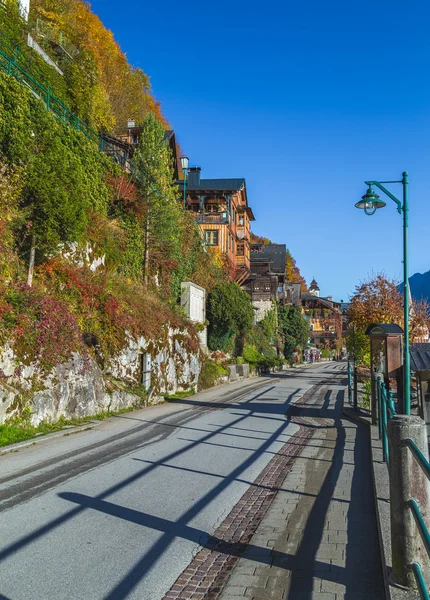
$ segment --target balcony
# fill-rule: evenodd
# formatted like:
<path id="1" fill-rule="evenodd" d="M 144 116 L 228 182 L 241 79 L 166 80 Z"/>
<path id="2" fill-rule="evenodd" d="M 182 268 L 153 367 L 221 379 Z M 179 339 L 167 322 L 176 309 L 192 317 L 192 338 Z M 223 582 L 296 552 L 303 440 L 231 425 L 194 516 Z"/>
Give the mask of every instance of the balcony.
<path id="1" fill-rule="evenodd" d="M 311 330 L 310 332 L 310 336 L 314 338 L 330 338 L 332 339 L 336 337 L 336 333 L 335 331 L 315 330 Z"/>
<path id="2" fill-rule="evenodd" d="M 194 213 L 196 220 L 199 224 L 229 224 L 230 220 L 228 212 L 213 212 L 211 213 Z"/>

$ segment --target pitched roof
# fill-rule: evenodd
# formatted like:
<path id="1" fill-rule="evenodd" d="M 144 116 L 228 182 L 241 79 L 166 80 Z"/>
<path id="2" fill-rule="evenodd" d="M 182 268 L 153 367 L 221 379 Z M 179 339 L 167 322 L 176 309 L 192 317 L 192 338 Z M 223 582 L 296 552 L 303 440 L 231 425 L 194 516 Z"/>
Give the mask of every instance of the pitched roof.
<path id="1" fill-rule="evenodd" d="M 403 334 L 403 330 L 396 324 L 391 323 L 389 324 L 381 324 L 373 323 L 366 328 L 365 334 L 368 335 Z"/>
<path id="2" fill-rule="evenodd" d="M 251 252 L 250 257 L 251 263 L 262 263 L 269 262 L 272 272 L 285 273 L 286 255 L 286 244 L 272 244 L 268 245 L 260 244 L 251 244 Z"/>
<path id="3" fill-rule="evenodd" d="M 245 178 L 229 178 L 225 179 L 200 179 L 200 184 L 198 185 L 190 183 L 187 183 L 187 189 L 191 191 L 236 191 L 242 189 L 245 185 Z M 183 181 L 179 181 L 179 187 L 183 187 Z"/>
<path id="4" fill-rule="evenodd" d="M 319 297 L 312 294 L 307 293 L 303 293 L 302 295 L 302 299 L 305 300 L 314 300 L 331 309 L 336 312 L 338 312 L 337 306 L 333 305 L 338 304 L 328 300 L 322 297 Z"/>
<path id="5" fill-rule="evenodd" d="M 411 343 L 410 346 L 411 368 L 415 371 L 430 371 L 430 343 Z"/>

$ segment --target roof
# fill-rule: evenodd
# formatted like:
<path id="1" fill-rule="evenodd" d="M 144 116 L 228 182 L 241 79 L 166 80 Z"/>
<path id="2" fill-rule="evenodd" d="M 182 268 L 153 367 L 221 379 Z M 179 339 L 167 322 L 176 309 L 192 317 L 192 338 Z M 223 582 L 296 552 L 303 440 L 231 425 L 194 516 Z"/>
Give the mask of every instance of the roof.
<path id="1" fill-rule="evenodd" d="M 320 302 L 320 303 L 328 308 L 332 309 L 333 311 L 338 312 L 337 308 L 338 307 L 333 305 L 337 305 L 339 304 L 334 302 L 326 299 L 325 298 L 316 296 L 312 294 L 307 293 L 303 293 L 302 295 L 302 299 L 305 300 L 312 300 Z"/>
<path id="2" fill-rule="evenodd" d="M 396 324 L 374 324 L 369 325 L 365 332 L 366 335 L 371 335 L 376 336 L 380 335 L 399 334 L 403 334 L 403 330 Z"/>
<path id="3" fill-rule="evenodd" d="M 318 289 L 319 291 L 319 287 L 315 279 L 313 279 L 310 285 L 310 288 Z"/>
<path id="4" fill-rule="evenodd" d="M 226 179 L 200 179 L 200 184 L 198 185 L 192 184 L 191 182 L 187 182 L 187 189 L 190 191 L 236 191 L 242 189 L 245 185 L 245 178 L 228 178 Z M 178 182 L 179 187 L 183 186 L 183 181 Z"/>
<path id="5" fill-rule="evenodd" d="M 271 271 L 281 273 L 285 273 L 286 257 L 286 244 L 272 244 L 268 245 L 260 244 L 251 244 L 251 252 L 250 257 L 251 263 L 262 263 L 266 262 L 270 263 Z"/>
<path id="6" fill-rule="evenodd" d="M 415 371 L 430 371 L 430 343 L 411 343 L 410 346 L 411 368 Z"/>

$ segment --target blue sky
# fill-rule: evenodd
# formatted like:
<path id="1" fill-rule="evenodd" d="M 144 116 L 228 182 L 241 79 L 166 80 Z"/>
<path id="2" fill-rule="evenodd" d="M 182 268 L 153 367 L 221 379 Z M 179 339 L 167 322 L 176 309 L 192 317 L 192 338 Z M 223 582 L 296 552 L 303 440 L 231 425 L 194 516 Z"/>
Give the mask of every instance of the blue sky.
<path id="1" fill-rule="evenodd" d="M 346 300 L 360 280 L 380 271 L 398 279 L 402 277 L 402 222 L 393 202 L 387 198 L 387 207 L 370 218 L 353 206 L 366 190 L 363 180 L 397 180 L 406 169 L 410 177 L 410 274 L 430 270 L 430 201 L 430 52 L 429 35 L 430 5 L 422 0 L 372 0 L 291 2 L 287 0 L 219 0 L 215 2 L 165 0 L 161 3 L 138 0 L 91 0 L 92 8 L 112 32 L 132 64 L 141 67 L 151 78 L 152 88 L 192 165 L 201 165 L 203 177 L 246 177 L 249 202 L 256 216 L 253 231 L 289 247 L 308 283 L 315 276 L 323 294 Z M 401 196 L 401 185 L 390 189 Z"/>

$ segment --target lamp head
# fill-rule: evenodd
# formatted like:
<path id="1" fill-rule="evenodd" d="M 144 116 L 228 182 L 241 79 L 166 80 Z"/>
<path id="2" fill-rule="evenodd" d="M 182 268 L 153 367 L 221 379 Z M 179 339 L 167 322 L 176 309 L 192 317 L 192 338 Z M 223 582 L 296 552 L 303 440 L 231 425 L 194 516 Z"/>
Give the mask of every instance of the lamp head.
<path id="1" fill-rule="evenodd" d="M 187 170 L 189 165 L 189 161 L 188 157 L 184 156 L 182 156 L 181 158 L 180 156 L 181 166 L 183 170 Z"/>
<path id="2" fill-rule="evenodd" d="M 362 197 L 362 200 L 355 204 L 356 207 L 364 210 L 367 215 L 373 215 L 378 208 L 383 208 L 387 203 L 383 202 L 375 192 L 370 185 L 367 191 Z"/>

